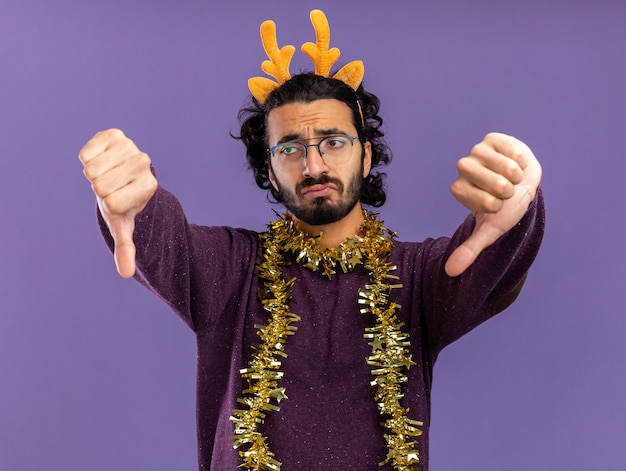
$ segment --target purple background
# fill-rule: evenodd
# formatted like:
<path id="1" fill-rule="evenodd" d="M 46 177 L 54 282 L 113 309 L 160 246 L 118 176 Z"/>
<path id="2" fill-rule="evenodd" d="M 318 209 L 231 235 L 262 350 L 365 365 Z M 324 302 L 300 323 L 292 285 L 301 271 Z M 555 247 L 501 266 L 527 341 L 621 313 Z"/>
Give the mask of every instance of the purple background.
<path id="1" fill-rule="evenodd" d="M 396 159 L 389 169 L 389 198 L 381 217 L 407 241 L 451 233 L 466 213 L 449 194 L 455 162 L 489 131 L 501 130 L 527 141 L 542 162 L 549 220 L 545 243 L 521 297 L 513 307 L 443 351 L 435 371 L 431 447 L 433 470 L 624 470 L 626 318 L 623 236 L 626 226 L 623 184 L 626 167 L 626 3 L 619 1 L 340 1 L 297 2 L 291 1 L 109 0 L 1 0 L 0 17 L 0 470 L 191 470 L 196 468 L 194 401 L 195 349 L 192 333 L 156 299 L 133 282 L 120 279 L 95 227 L 94 198 L 76 157 L 82 144 L 100 128 L 120 127 L 151 155 L 161 183 L 179 196 L 192 222 L 262 228 L 274 213 L 245 170 L 242 147 L 227 134 L 237 130 L 236 113 L 247 97 L 246 78 L 259 74 L 264 57 L 258 37 L 259 22 L 269 17 L 277 20 L 280 45 L 314 39 L 307 11 L 320 6 L 329 15 L 333 45 L 342 48 L 342 63 L 363 58 L 366 68 L 366 86 L 381 97 L 387 132 Z M 298 52 L 291 70 L 310 66 Z"/>

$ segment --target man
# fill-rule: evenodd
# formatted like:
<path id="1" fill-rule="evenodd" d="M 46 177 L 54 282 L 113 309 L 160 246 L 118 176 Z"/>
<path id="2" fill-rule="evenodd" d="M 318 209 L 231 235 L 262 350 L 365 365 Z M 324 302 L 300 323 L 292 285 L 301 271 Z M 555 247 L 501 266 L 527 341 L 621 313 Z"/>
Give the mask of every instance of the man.
<path id="1" fill-rule="evenodd" d="M 101 228 L 122 276 L 136 278 L 170 305 L 196 333 L 198 353 L 197 415 L 200 469 L 318 470 L 427 469 L 431 376 L 434 363 L 442 348 L 510 304 L 517 295 L 539 247 L 543 231 L 543 208 L 538 188 L 542 169 L 530 149 L 516 138 L 492 132 L 457 164 L 459 174 L 452 186 L 453 195 L 473 213 L 452 237 L 413 243 L 399 242 L 363 205 L 378 207 L 384 203 L 383 175 L 376 170 L 390 160 L 382 137 L 378 98 L 362 89 L 358 63 L 329 78 L 330 64 L 322 71 L 327 23 L 320 11 L 311 13 L 318 38 L 317 49 L 302 47 L 316 62 L 316 72 L 289 77 L 276 71 L 277 82 L 250 83 L 254 104 L 242 111 L 241 137 L 258 184 L 289 210 L 285 217 L 270 224 L 267 233 L 221 227 L 204 227 L 188 224 L 176 198 L 158 186 L 148 156 L 118 129 L 97 133 L 79 152 L 85 173 L 97 197 Z M 270 59 L 280 70 L 281 53 L 270 36 L 272 28 L 265 23 L 261 33 Z"/>

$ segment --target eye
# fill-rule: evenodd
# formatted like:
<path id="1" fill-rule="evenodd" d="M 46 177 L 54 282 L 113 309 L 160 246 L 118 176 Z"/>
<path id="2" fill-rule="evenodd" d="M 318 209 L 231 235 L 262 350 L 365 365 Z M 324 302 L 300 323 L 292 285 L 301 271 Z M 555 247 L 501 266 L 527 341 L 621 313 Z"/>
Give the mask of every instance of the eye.
<path id="1" fill-rule="evenodd" d="M 344 138 L 339 136 L 333 136 L 335 137 L 330 137 L 325 140 L 325 145 L 331 149 L 335 149 L 339 148 L 343 146 L 347 143 L 347 139 Z"/>
<path id="2" fill-rule="evenodd" d="M 294 143 L 286 143 L 278 148 L 279 155 L 280 154 L 286 156 L 291 156 L 296 155 L 300 152 L 301 152 L 300 146 Z"/>

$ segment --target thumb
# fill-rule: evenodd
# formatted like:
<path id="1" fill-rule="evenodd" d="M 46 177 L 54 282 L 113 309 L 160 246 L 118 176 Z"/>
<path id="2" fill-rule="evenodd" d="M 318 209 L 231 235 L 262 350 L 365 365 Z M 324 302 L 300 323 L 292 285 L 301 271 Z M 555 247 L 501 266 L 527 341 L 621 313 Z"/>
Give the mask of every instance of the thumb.
<path id="1" fill-rule="evenodd" d="M 109 227 L 114 240 L 114 257 L 118 273 L 125 278 L 129 278 L 133 276 L 135 272 L 135 262 L 136 248 L 133 240 L 133 236 L 135 225 L 134 216 L 121 215 L 112 218 L 109 222 Z"/>
<path id="2" fill-rule="evenodd" d="M 459 276 L 468 268 L 469 268 L 483 250 L 491 245 L 502 235 L 502 231 L 495 227 L 485 224 L 477 223 L 475 229 L 468 239 L 454 250 L 448 259 L 445 266 L 445 270 L 448 275 L 452 277 Z"/>

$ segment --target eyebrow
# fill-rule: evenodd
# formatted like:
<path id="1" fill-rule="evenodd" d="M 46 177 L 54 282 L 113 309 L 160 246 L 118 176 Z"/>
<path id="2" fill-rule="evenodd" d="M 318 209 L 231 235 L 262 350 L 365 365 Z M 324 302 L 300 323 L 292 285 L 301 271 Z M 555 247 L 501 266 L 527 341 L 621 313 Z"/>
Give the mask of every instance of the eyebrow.
<path id="1" fill-rule="evenodd" d="M 351 134 L 338 128 L 329 128 L 325 129 L 317 128 L 313 130 L 317 136 L 329 136 L 341 134 L 349 135 Z M 303 139 L 303 134 L 299 133 L 291 133 L 293 134 L 288 134 L 282 137 L 277 143 L 278 144 L 295 141 L 306 141 L 309 140 L 317 138 L 309 138 Z"/>

